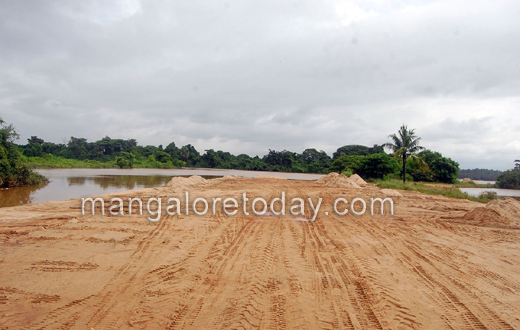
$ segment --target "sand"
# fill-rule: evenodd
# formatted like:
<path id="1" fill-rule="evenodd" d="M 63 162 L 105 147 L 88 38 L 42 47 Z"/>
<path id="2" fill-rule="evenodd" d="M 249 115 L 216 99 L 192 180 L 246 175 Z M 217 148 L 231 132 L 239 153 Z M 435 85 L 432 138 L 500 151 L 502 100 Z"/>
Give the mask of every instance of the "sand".
<path id="1" fill-rule="evenodd" d="M 150 198 L 182 197 L 186 189 L 194 197 L 238 197 L 245 192 L 252 197 L 275 198 L 284 190 L 288 198 L 323 198 L 323 205 L 315 222 L 306 221 L 308 216 L 243 215 L 227 216 L 221 212 L 214 216 L 163 216 L 158 223 L 148 222 L 144 215 L 120 216 L 80 215 L 80 200 L 50 202 L 0 209 L 0 329 L 289 329 L 520 329 L 520 245 L 519 202 L 511 199 L 483 204 L 471 201 L 404 191 L 386 192 L 370 185 L 360 189 L 343 176 L 334 175 L 320 181 L 300 181 L 265 178 L 251 179 L 235 177 L 207 180 L 202 178 L 176 179 L 164 186 L 101 196 L 107 201 L 116 196 Z M 395 192 L 402 196 L 395 196 L 395 215 L 335 215 L 331 208 L 335 198 L 342 197 L 346 199 L 394 196 Z"/>
<path id="2" fill-rule="evenodd" d="M 316 179 L 316 183 L 325 187 L 348 188 L 360 188 L 360 186 L 355 182 L 344 175 L 333 172 L 317 180 Z"/>
<path id="3" fill-rule="evenodd" d="M 354 182 L 361 187 L 363 187 L 367 186 L 368 183 L 360 176 L 357 174 L 353 174 L 353 175 L 349 177 L 349 181 L 350 180 Z"/>

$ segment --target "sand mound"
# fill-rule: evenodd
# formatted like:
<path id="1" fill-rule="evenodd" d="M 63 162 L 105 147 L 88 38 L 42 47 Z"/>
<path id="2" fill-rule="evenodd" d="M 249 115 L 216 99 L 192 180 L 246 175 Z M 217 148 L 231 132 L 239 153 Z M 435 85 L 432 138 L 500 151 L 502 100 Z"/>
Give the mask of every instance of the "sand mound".
<path id="1" fill-rule="evenodd" d="M 465 223 L 476 225 L 489 227 L 510 228 L 520 228 L 520 202 L 512 198 L 504 198 L 506 199 L 492 201 L 487 204 L 486 207 L 478 207 L 467 213 L 462 218 Z"/>
<path id="2" fill-rule="evenodd" d="M 258 175 L 253 178 L 258 179 L 276 179 L 287 180 L 286 178 L 274 176 L 260 175 Z"/>
<path id="3" fill-rule="evenodd" d="M 225 175 L 225 176 L 220 179 L 223 180 L 233 180 L 239 178 L 239 176 L 233 175 Z"/>
<path id="4" fill-rule="evenodd" d="M 510 197 L 505 198 L 500 200 L 495 200 L 488 203 L 486 207 L 490 209 L 494 210 L 502 216 L 520 221 L 520 202 Z"/>
<path id="5" fill-rule="evenodd" d="M 472 179 L 468 178 L 464 178 L 462 181 L 462 182 L 467 183 L 474 182 Z"/>
<path id="6" fill-rule="evenodd" d="M 360 186 L 356 183 L 348 178 L 344 175 L 333 172 L 317 180 L 316 179 L 316 183 L 324 186 L 330 187 L 351 188 L 360 188 Z"/>
<path id="7" fill-rule="evenodd" d="M 349 179 L 357 184 L 361 187 L 365 187 L 367 184 L 367 182 L 361 177 L 357 174 L 353 174 L 353 175 L 349 177 Z"/>
<path id="8" fill-rule="evenodd" d="M 399 192 L 395 190 L 391 189 L 381 189 L 381 191 L 384 195 L 388 196 L 397 197 L 399 197 L 403 195 Z"/>
<path id="9" fill-rule="evenodd" d="M 185 177 L 174 177 L 164 186 L 166 187 L 176 189 L 180 189 L 195 186 L 202 184 L 206 182 L 206 179 L 202 178 L 201 176 L 195 175 L 196 176 L 191 176 L 187 178 Z"/>

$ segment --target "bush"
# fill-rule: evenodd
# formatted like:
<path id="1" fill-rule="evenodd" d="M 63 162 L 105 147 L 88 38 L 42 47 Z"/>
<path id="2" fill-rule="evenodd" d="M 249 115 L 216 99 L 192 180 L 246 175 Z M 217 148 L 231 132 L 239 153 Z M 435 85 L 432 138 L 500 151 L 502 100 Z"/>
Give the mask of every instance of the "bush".
<path id="1" fill-rule="evenodd" d="M 520 189 L 520 169 L 515 169 L 513 170 L 509 170 L 504 172 L 497 177 L 497 185 L 499 188 L 508 189 Z"/>
<path id="2" fill-rule="evenodd" d="M 333 162 L 331 166 L 329 168 L 329 172 L 335 172 L 340 173 L 347 169 L 352 170 L 350 171 L 356 172 L 359 168 L 365 156 L 355 155 L 344 155 L 333 161 Z"/>
<path id="3" fill-rule="evenodd" d="M 349 169 L 346 169 L 346 170 L 341 173 L 341 174 L 347 176 L 345 177 L 349 177 L 353 175 L 353 171 Z"/>
<path id="4" fill-rule="evenodd" d="M 365 178 L 382 178 L 386 175 L 396 172 L 399 167 L 397 160 L 393 157 L 390 156 L 385 153 L 376 153 L 378 154 L 373 154 L 363 157 L 358 168 L 355 172 L 361 176 Z"/>
<path id="5" fill-rule="evenodd" d="M 411 162 L 406 166 L 409 166 L 410 172 L 415 181 L 417 181 L 451 183 L 456 183 L 459 170 L 459 164 L 451 159 L 452 158 L 443 157 L 441 153 L 428 150 L 424 150 L 417 155 L 423 160 L 425 164 L 421 164 L 418 162 Z"/>
<path id="6" fill-rule="evenodd" d="M 132 168 L 135 158 L 132 153 L 125 152 L 121 152 L 121 155 L 116 157 L 116 163 L 121 169 L 126 168 Z"/>
<path id="7" fill-rule="evenodd" d="M 493 191 L 485 191 L 480 194 L 479 193 L 479 198 L 483 199 L 487 199 L 491 200 L 498 199 L 498 195 L 497 192 Z"/>
<path id="8" fill-rule="evenodd" d="M 401 180 L 402 182 L 402 174 L 398 172 L 396 173 L 391 173 L 383 177 L 384 180 Z M 411 174 L 407 173 L 406 174 L 406 181 L 412 182 L 415 181 Z"/>
<path id="9" fill-rule="evenodd" d="M 18 135 L 15 131 L 12 125 L 7 125 L 0 117 L 0 187 L 10 187 L 30 185 L 36 185 L 47 181 L 47 179 L 41 175 L 32 171 L 21 162 L 21 155 L 18 149 L 14 144 L 13 141 L 17 139 Z"/>

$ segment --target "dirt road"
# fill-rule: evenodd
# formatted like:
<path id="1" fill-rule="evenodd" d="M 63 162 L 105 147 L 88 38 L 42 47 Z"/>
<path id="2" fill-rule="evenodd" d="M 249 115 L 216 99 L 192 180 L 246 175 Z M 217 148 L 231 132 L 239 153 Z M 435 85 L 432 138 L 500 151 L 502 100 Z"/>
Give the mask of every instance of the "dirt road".
<path id="1" fill-rule="evenodd" d="M 159 223 L 150 223 L 144 215 L 121 216 L 81 215 L 79 200 L 34 204 L 0 210 L 0 329 L 119 329 L 124 328 L 171 329 L 520 329 L 520 216 L 520 202 L 510 200 L 493 208 L 480 203 L 401 191 L 402 196 L 394 196 L 395 215 L 337 215 L 332 212 L 333 201 L 340 196 L 350 201 L 355 197 L 385 197 L 384 193 L 376 187 L 350 188 L 339 185 L 265 178 L 261 179 L 226 178 L 211 180 L 186 180 L 169 186 L 102 196 L 107 202 L 114 196 L 133 197 L 182 197 L 187 189 L 192 196 L 208 198 L 248 195 L 272 199 L 284 190 L 289 198 L 324 198 L 317 220 L 310 222 L 294 216 L 246 215 L 227 216 L 221 210 L 214 216 L 163 215 Z"/>

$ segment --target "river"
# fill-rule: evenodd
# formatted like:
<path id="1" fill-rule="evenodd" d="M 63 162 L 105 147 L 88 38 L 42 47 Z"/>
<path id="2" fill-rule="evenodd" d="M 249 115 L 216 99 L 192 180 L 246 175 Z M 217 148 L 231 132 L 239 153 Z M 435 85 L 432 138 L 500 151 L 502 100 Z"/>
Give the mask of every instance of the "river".
<path id="1" fill-rule="evenodd" d="M 175 176 L 185 176 L 198 175 L 208 178 L 221 177 L 227 175 L 234 175 L 246 177 L 254 177 L 258 175 L 283 177 L 289 179 L 314 180 L 319 178 L 323 175 L 317 174 L 289 173 L 234 170 L 204 169 L 37 169 L 36 171 L 49 179 L 49 183 L 41 186 L 21 187 L 0 189 L 0 207 L 14 206 L 26 204 L 86 197 L 93 195 L 143 188 L 162 186 Z"/>

